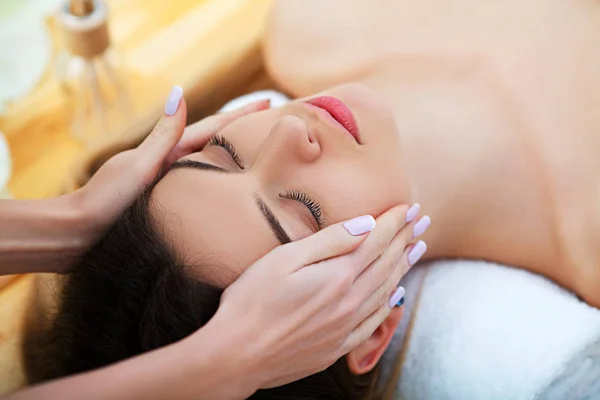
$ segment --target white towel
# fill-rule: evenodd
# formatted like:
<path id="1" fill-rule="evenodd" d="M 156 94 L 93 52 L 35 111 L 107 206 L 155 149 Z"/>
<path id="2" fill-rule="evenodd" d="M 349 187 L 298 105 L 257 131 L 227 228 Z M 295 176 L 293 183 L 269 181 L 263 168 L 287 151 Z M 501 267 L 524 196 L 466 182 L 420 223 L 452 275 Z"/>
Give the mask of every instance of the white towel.
<path id="1" fill-rule="evenodd" d="M 407 288 L 406 312 L 397 334 L 386 355 L 387 365 L 397 358 L 403 344 L 404 350 L 399 388 L 399 399 L 407 400 L 600 400 L 600 310 L 590 307 L 545 278 L 518 269 L 481 262 L 456 260 L 435 262 L 414 268 L 401 283 Z M 272 106 L 279 106 L 290 100 L 280 93 L 271 91 L 262 91 L 243 96 L 227 104 L 226 109 L 236 108 L 258 99 L 272 98 Z"/>
<path id="2" fill-rule="evenodd" d="M 415 268 L 403 281 L 408 293 L 407 306 L 410 310 L 410 317 L 403 320 L 404 325 L 412 318 L 409 333 L 403 335 L 405 352 L 399 387 L 399 398 L 406 400 L 596 400 L 600 399 L 600 310 L 590 307 L 565 290 L 543 277 L 505 266 L 473 261 L 439 261 Z"/>
<path id="3" fill-rule="evenodd" d="M 280 92 L 272 90 L 263 90 L 250 93 L 231 100 L 227 103 L 221 108 L 220 112 L 227 112 L 241 107 L 254 101 L 266 99 L 270 99 L 272 108 L 279 107 L 289 102 L 291 100 L 288 97 Z"/>

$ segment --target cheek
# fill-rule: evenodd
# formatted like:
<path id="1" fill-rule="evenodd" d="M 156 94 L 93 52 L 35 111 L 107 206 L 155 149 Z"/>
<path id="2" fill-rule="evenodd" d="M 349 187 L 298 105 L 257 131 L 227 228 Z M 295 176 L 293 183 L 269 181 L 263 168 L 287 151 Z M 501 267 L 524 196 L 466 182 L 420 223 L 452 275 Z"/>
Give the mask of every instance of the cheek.
<path id="1" fill-rule="evenodd" d="M 321 202 L 329 221 L 334 223 L 365 214 L 370 214 L 377 217 L 395 205 L 408 203 L 410 199 L 406 184 L 402 184 L 400 174 L 395 174 L 391 172 L 389 167 L 385 168 L 377 168 L 373 165 L 369 168 L 359 164 L 351 164 L 343 167 L 339 164 L 328 167 L 327 173 L 319 174 L 320 178 L 314 182 L 313 186 L 319 185 L 317 199 Z"/>

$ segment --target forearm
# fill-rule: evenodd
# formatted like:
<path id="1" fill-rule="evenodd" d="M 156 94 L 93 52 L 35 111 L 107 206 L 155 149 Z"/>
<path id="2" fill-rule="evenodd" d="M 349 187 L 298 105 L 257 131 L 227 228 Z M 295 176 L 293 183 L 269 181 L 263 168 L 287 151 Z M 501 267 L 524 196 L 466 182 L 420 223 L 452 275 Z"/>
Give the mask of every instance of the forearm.
<path id="1" fill-rule="evenodd" d="M 14 394 L 2 400 L 26 400 L 59 398 L 63 400 L 79 399 L 94 400 L 110 399 L 114 400 L 159 399 L 185 400 L 189 399 L 200 400 L 230 400 L 245 399 L 257 389 L 251 386 L 244 370 L 235 359 L 231 344 L 227 343 L 222 332 L 211 331 L 203 328 L 193 335 L 194 342 L 192 346 L 182 342 L 94 371 L 33 387 Z"/>
<path id="2" fill-rule="evenodd" d="M 88 238 L 87 225 L 77 210 L 69 201 L 70 197 L 65 196 L 57 198 L 40 200 L 0 200 L 0 275 L 33 272 L 56 272 L 60 270 L 64 270 L 66 265 L 74 261 L 90 244 Z"/>

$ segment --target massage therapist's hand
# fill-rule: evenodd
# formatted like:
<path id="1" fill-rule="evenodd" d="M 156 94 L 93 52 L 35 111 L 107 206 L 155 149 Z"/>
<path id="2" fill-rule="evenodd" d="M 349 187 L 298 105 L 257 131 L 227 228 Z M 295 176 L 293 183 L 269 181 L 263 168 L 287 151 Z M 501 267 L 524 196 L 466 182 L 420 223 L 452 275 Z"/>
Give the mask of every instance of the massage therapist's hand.
<path id="1" fill-rule="evenodd" d="M 412 246 L 418 204 L 413 207 L 396 206 L 375 220 L 367 216 L 331 226 L 307 238 L 278 247 L 249 268 L 224 292 L 219 309 L 207 326 L 221 335 L 235 354 L 235 364 L 244 366 L 245 376 L 254 381 L 253 389 L 279 386 L 323 370 L 354 348 L 368 339 L 404 295 L 404 289 L 396 287 L 402 277 L 427 249 L 422 241 Z M 194 335 L 184 340 L 190 342 L 190 352 L 194 347 Z"/>
<path id="2" fill-rule="evenodd" d="M 186 104 L 182 97 L 182 90 L 178 87 L 174 87 L 167 101 L 164 114 L 150 134 L 137 148 L 119 153 L 107 161 L 95 174 L 85 186 L 72 194 L 69 199 L 81 211 L 87 227 L 87 241 L 92 244 L 99 240 L 114 221 L 142 192 L 150 184 L 157 178 L 162 168 L 179 158 L 202 149 L 210 137 L 232 121 L 244 115 L 270 107 L 268 101 L 255 102 L 232 112 L 210 116 L 185 128 L 186 116 Z"/>

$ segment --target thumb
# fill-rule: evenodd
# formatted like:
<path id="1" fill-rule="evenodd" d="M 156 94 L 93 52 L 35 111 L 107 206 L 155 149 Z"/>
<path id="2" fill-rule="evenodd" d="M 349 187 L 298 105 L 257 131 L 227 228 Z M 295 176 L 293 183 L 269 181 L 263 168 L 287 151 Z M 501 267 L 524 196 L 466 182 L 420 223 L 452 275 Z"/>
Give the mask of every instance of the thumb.
<path id="1" fill-rule="evenodd" d="M 174 86 L 170 93 L 164 108 L 164 113 L 152 131 L 148 136 L 138 147 L 139 156 L 158 169 L 162 164 L 166 157 L 179 141 L 184 131 L 187 115 L 187 109 L 185 101 L 183 98 L 183 89 L 179 86 Z"/>
<path id="2" fill-rule="evenodd" d="M 366 233 L 372 231 L 376 225 L 375 219 L 369 215 L 365 215 L 340 223 L 334 224 L 306 238 L 284 245 L 291 247 L 295 256 L 295 262 L 290 264 L 296 270 L 312 264 L 349 253 L 356 249 L 367 237 Z"/>

